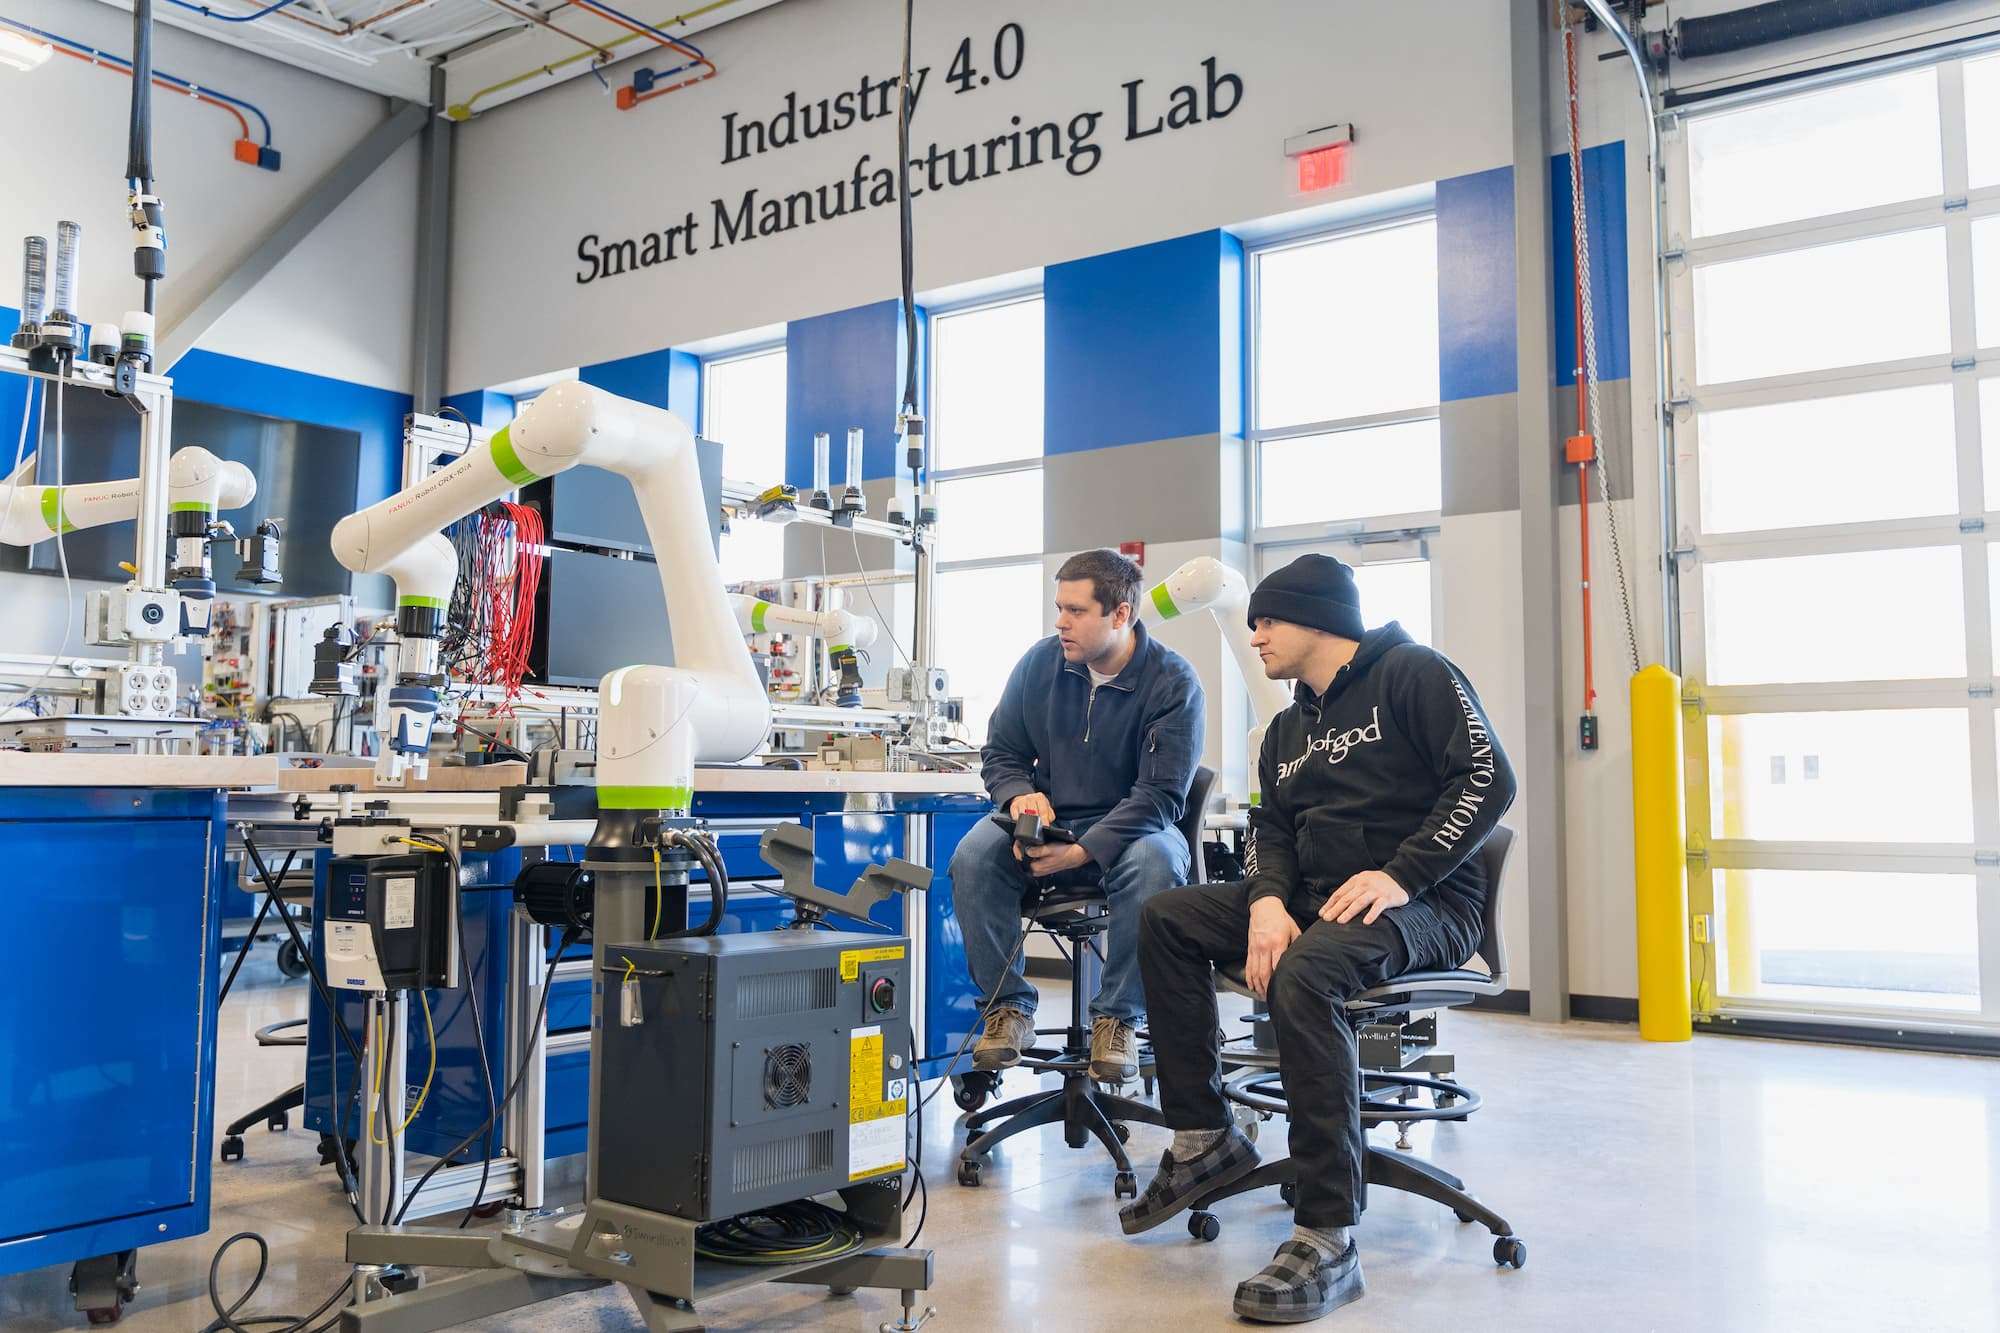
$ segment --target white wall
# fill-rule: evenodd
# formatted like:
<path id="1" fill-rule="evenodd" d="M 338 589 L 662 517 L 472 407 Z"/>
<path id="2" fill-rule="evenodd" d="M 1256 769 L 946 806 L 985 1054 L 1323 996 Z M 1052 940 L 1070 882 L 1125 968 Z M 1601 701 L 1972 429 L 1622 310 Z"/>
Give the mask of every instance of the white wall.
<path id="1" fill-rule="evenodd" d="M 162 25 L 155 33 L 155 68 L 255 103 L 271 118 L 283 168 L 274 174 L 234 160 L 231 145 L 241 132 L 230 115 L 177 93 L 154 87 L 155 188 L 166 203 L 169 250 L 160 306 L 166 312 L 225 272 L 388 112 L 382 98 Z M 415 150 L 400 153 L 200 341 L 205 349 L 394 390 L 408 390 L 414 273 Z M 0 71 L 0 183 L 0 303 L 18 305 L 19 237 L 53 232 L 59 218 L 84 225 L 80 299 L 84 319 L 117 321 L 140 300 L 124 213 L 130 83 L 123 75 L 58 54 L 32 73 Z M 128 58 L 130 19 L 110 6 L 66 0 L 8 0 L 8 17 Z"/>
<path id="2" fill-rule="evenodd" d="M 1348 194 L 1360 195 L 1498 165 L 1510 158 L 1504 0 L 1266 0 L 1235 19 L 1205 0 L 1158 0 L 1141 8 L 1020 0 L 999 9 L 967 0 L 936 0 L 918 7 L 914 65 L 932 67 L 912 123 L 913 154 L 1008 133 L 1013 114 L 1030 124 L 1102 110 L 1100 163 L 1081 178 L 1050 162 L 915 198 L 917 287 L 927 289 L 1103 252 L 1302 207 L 1283 139 L 1337 121 L 1358 126 Z M 894 75 L 900 52 L 900 7 L 866 0 L 797 0 L 703 34 L 720 76 L 627 112 L 617 112 L 594 81 L 580 80 L 475 119 L 459 131 L 449 389 L 455 392 L 895 296 L 897 229 L 893 204 L 713 250 L 712 201 L 756 188 L 765 196 L 847 180 L 864 152 L 881 168 L 896 161 L 894 117 L 723 166 L 724 113 L 768 118 L 791 90 L 807 101 Z M 1137 78 L 1155 116 L 1175 83 L 1204 81 L 1202 59 L 1244 80 L 1242 104 L 1226 118 L 1127 143 L 1124 83 Z M 697 252 L 635 273 L 578 284 L 580 238 L 637 238 L 692 211 L 697 216 Z M 972 37 L 976 69 L 989 71 L 993 33 L 1008 19 L 1021 23 L 1027 44 L 1019 77 L 956 94 L 946 77 L 961 38 Z"/>

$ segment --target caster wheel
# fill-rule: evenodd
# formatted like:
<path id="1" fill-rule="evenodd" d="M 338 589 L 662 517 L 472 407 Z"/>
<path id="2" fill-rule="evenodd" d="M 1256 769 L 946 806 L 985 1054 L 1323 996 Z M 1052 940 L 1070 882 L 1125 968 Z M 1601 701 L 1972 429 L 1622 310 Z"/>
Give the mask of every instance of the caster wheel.
<path id="1" fill-rule="evenodd" d="M 277 962 L 282 975 L 294 979 L 307 975 L 308 962 L 292 940 L 287 939 L 280 944 L 277 954 Z"/>
<path id="2" fill-rule="evenodd" d="M 1219 1238 L 1221 1229 L 1218 1217 L 1214 1213 L 1203 1211 L 1190 1212 L 1188 1220 L 1188 1231 L 1193 1238 L 1202 1242 L 1212 1242 Z"/>
<path id="3" fill-rule="evenodd" d="M 267 1122 L 267 1131 L 274 1133 L 286 1132 L 289 1127 L 289 1119 L 285 1113 L 280 1113 L 271 1117 Z"/>
<path id="4" fill-rule="evenodd" d="M 1517 1269 L 1524 1267 L 1527 1257 L 1527 1249 L 1524 1241 L 1512 1236 L 1503 1236 L 1495 1240 L 1493 1251 L 1496 1264 Z"/>
<path id="5" fill-rule="evenodd" d="M 106 1326 L 118 1323 L 122 1319 L 123 1307 L 121 1306 L 95 1307 L 85 1311 L 88 1323 L 93 1326 Z"/>
<path id="6" fill-rule="evenodd" d="M 962 1110 L 969 1113 L 977 1111 L 987 1100 L 984 1090 L 966 1084 L 962 1084 L 954 1089 L 954 1102 Z"/>
<path id="7" fill-rule="evenodd" d="M 1120 1143 L 1128 1142 L 1130 1138 L 1130 1126 L 1124 1122 L 1113 1122 L 1112 1128 Z"/>
<path id="8" fill-rule="evenodd" d="M 238 1136 L 231 1135 L 225 1138 L 221 1146 L 220 1153 L 221 1161 L 232 1162 L 243 1160 L 245 1150 L 244 1141 Z"/>
<path id="9" fill-rule="evenodd" d="M 1135 1174 L 1129 1171 L 1120 1171 L 1115 1178 L 1114 1189 L 1114 1196 L 1121 1199 L 1136 1198 L 1138 1193 Z"/>
<path id="10" fill-rule="evenodd" d="M 969 1187 L 976 1187 L 980 1186 L 981 1167 L 977 1161 L 961 1159 L 957 1175 L 959 1185 Z"/>
<path id="11" fill-rule="evenodd" d="M 409 1271 L 400 1271 L 386 1274 L 381 1279 L 382 1288 L 389 1293 L 400 1295 L 418 1290 L 420 1284 L 416 1274 Z"/>
<path id="12" fill-rule="evenodd" d="M 1279 1192 L 1282 1202 L 1289 1207 L 1295 1207 L 1297 1200 L 1297 1187 L 1295 1182 L 1288 1181 L 1281 1184 Z"/>
<path id="13" fill-rule="evenodd" d="M 1462 1224 L 1471 1224 L 1477 1219 L 1472 1215 L 1463 1211 L 1454 1210 L 1457 1220 Z"/>
<path id="14" fill-rule="evenodd" d="M 1469 1115 L 1459 1115 L 1443 1118 L 1446 1123 L 1466 1123 L 1469 1119 Z"/>
<path id="15" fill-rule="evenodd" d="M 472 1211 L 474 1216 L 483 1219 L 489 1219 L 501 1213 L 507 1206 L 507 1200 L 499 1200 L 483 1204 Z"/>
<path id="16" fill-rule="evenodd" d="M 1452 1094 L 1439 1092 L 1434 1096 L 1434 1105 L 1440 1109 L 1445 1109 L 1457 1104 L 1459 1098 Z"/>
<path id="17" fill-rule="evenodd" d="M 857 1287 L 841 1285 L 828 1287 L 829 1295 L 838 1297 L 851 1296 L 857 1291 Z"/>

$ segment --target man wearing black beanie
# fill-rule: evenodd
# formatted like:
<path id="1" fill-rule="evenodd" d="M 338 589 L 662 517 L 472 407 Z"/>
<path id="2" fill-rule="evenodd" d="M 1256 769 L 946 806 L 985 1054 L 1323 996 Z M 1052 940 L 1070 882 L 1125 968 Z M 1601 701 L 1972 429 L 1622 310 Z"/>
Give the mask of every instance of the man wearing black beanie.
<path id="1" fill-rule="evenodd" d="M 1488 887 L 1475 853 L 1514 798 L 1514 776 L 1469 682 L 1447 658 L 1415 642 L 1395 623 L 1366 631 L 1352 568 L 1326 556 L 1306 555 L 1265 578 L 1251 595 L 1247 615 L 1268 677 L 1298 681 L 1294 703 L 1272 722 L 1259 757 L 1261 803 L 1251 811 L 1245 881 L 1169 890 L 1148 901 L 1140 919 L 1140 958 L 1164 1118 L 1175 1139 L 1148 1188 L 1120 1213 L 1127 1234 L 1148 1230 L 1258 1165 L 1256 1149 L 1233 1124 L 1221 1090 L 1212 964 L 1242 962 L 1250 987 L 1269 1004 L 1289 1106 L 1291 1157 L 1298 1163 L 1295 1231 L 1264 1270 L 1237 1286 L 1235 1312 L 1254 1321 L 1304 1323 L 1361 1296 L 1364 1284 L 1354 1241 L 1365 1163 L 1356 1036 L 1340 1011 L 1350 997 L 1404 971 L 1463 967 L 1477 949 Z"/>

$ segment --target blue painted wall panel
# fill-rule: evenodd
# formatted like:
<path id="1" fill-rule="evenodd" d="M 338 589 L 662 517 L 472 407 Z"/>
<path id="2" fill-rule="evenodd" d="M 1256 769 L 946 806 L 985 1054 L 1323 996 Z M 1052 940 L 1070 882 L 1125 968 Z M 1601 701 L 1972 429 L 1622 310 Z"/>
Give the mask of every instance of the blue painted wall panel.
<path id="1" fill-rule="evenodd" d="M 1627 379 L 1631 375 L 1628 257 L 1628 225 L 1623 141 L 1615 141 L 1584 150 L 1582 160 L 1590 245 L 1590 288 L 1597 339 L 1600 382 Z M 1551 162 L 1555 352 L 1554 359 L 1558 385 L 1574 385 L 1576 376 L 1574 224 L 1567 155 Z"/>
<path id="2" fill-rule="evenodd" d="M 787 327 L 787 422 L 786 481 L 804 490 L 812 481 L 812 436 L 819 431 L 830 435 L 830 481 L 837 486 L 846 483 L 845 442 L 847 429 L 859 425 L 864 431 L 863 479 L 898 476 L 901 465 L 896 426 L 904 382 L 905 342 L 901 301 L 891 300 L 790 322 Z M 924 310 L 918 309 L 920 380 L 922 375 Z"/>
<path id="3" fill-rule="evenodd" d="M 577 377 L 583 382 L 632 400 L 676 411 L 692 429 L 699 429 L 699 362 L 689 354 L 668 348 L 582 367 Z"/>
<path id="4" fill-rule="evenodd" d="M 1045 268 L 1045 453 L 1056 454 L 1241 429 L 1241 355 L 1229 355 L 1226 321 L 1241 319 L 1241 246 L 1232 236 L 1212 230 Z"/>
<path id="5" fill-rule="evenodd" d="M 1518 383 L 1517 288 L 1512 167 L 1502 168 L 1438 181 L 1436 188 L 1439 312 L 1439 362 L 1441 402 L 1515 392 Z"/>
<path id="6" fill-rule="evenodd" d="M 510 423 L 516 413 L 514 399 L 509 395 L 489 390 L 476 390 L 449 396 L 443 399 L 442 406 L 455 409 L 464 414 L 474 425 L 491 430 L 498 429 Z"/>

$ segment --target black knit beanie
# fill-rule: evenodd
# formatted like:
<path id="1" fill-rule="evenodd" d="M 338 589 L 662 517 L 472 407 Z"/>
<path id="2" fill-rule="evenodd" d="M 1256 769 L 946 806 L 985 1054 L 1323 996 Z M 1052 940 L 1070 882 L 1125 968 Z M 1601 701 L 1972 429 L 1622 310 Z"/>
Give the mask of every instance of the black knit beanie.
<path id="1" fill-rule="evenodd" d="M 1249 599 L 1248 618 L 1252 630 L 1260 618 L 1269 617 L 1358 641 L 1365 635 L 1353 569 L 1339 560 L 1320 554 L 1307 554 L 1268 575 L 1257 586 Z"/>

